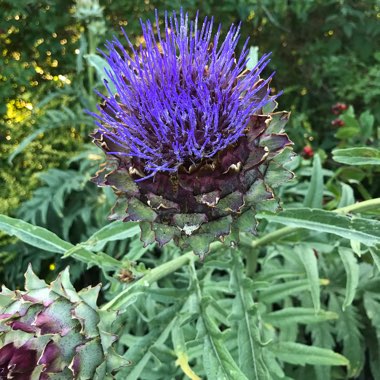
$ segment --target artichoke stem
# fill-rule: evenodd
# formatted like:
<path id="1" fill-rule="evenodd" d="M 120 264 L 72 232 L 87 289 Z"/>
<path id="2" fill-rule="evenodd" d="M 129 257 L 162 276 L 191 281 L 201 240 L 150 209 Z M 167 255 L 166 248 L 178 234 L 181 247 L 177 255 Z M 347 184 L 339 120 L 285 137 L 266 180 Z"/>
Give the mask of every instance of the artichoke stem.
<path id="1" fill-rule="evenodd" d="M 155 282 L 168 275 L 174 272 L 190 261 L 195 259 L 198 257 L 191 251 L 190 251 L 167 262 L 153 269 L 144 276 L 121 292 L 113 299 L 106 304 L 101 307 L 102 310 L 121 310 L 123 305 L 128 303 L 131 295 L 134 291 L 136 289 L 140 287 L 144 288 L 148 287 Z"/>
<path id="2" fill-rule="evenodd" d="M 256 272 L 257 268 L 257 263 L 259 252 L 259 250 L 257 249 L 253 249 L 249 250 L 246 250 L 246 276 L 252 278 Z"/>

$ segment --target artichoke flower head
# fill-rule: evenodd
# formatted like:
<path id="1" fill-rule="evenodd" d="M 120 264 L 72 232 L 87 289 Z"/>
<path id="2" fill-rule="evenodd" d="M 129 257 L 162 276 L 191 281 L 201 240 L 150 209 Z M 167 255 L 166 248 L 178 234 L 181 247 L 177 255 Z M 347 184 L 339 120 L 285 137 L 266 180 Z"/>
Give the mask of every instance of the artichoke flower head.
<path id="1" fill-rule="evenodd" d="M 61 273 L 55 281 L 48 285 L 37 277 L 29 266 L 26 276 L 25 291 L 12 291 L 4 287 L 0 293 L 0 379 L 29 380 L 108 380 L 113 379 L 112 372 L 128 362 L 115 353 L 111 347 L 116 338 L 110 332 L 112 323 L 116 316 L 114 312 L 103 312 L 97 308 L 96 301 L 100 287 L 87 288 L 77 293 L 70 282 L 68 269 Z"/>
<path id="2" fill-rule="evenodd" d="M 94 180 L 100 186 L 112 186 L 118 198 L 109 218 L 114 220 L 139 221 L 141 229 L 141 239 L 146 245 L 156 241 L 160 246 L 172 240 L 183 249 L 192 248 L 196 254 L 205 255 L 209 250 L 210 243 L 218 239 L 233 245 L 239 242 L 239 232 L 255 233 L 256 225 L 255 212 L 276 203 L 273 188 L 292 178 L 292 174 L 281 166 L 293 156 L 289 148 L 291 142 L 283 129 L 290 115 L 286 112 L 272 113 L 277 104 L 269 86 L 273 74 L 266 79 L 261 79 L 260 75 L 269 62 L 269 54 L 264 54 L 252 71 L 246 68 L 248 54 L 247 41 L 239 57 L 235 57 L 240 28 L 233 25 L 221 42 L 221 26 L 213 35 L 213 20 L 206 20 L 200 25 L 197 17 L 192 22 L 182 10 L 179 16 L 166 14 L 162 23 L 156 15 L 156 27 L 148 21 L 141 24 L 145 43 L 136 49 L 124 32 L 129 53 L 117 37 L 107 43 L 108 54 L 104 54 L 111 69 L 106 70 L 109 80 L 104 81 L 109 96 L 100 95 L 104 101 L 98 106 L 99 114 L 93 114 L 98 128 L 93 134 L 94 142 L 106 152 L 107 161 Z"/>

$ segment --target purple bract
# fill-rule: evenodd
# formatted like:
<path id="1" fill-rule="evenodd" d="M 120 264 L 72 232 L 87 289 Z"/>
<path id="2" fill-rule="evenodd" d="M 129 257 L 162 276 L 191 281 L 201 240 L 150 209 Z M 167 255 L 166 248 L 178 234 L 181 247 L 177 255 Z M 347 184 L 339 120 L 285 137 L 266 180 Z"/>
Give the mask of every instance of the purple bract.
<path id="1" fill-rule="evenodd" d="M 37 351 L 33 349 L 27 347 L 27 344 L 21 347 L 17 347 L 12 343 L 8 343 L 8 344 L 0 348 L 0 379 L 4 379 L 27 380 L 31 379 L 31 376 L 33 371 L 37 365 Z"/>

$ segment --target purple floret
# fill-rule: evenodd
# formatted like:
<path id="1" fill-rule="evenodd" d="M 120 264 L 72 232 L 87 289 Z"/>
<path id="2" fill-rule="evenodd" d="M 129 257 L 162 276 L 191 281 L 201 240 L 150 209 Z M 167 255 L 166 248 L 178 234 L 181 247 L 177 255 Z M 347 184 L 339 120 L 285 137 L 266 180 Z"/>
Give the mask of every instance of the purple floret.
<path id="1" fill-rule="evenodd" d="M 205 19 L 202 25 L 198 25 L 198 17 L 189 22 L 188 15 L 181 12 L 178 18 L 174 12 L 172 16 L 165 15 L 164 30 L 161 34 L 158 17 L 156 13 L 156 29 L 149 22 L 141 23 L 145 44 L 136 49 L 124 33 L 130 52 L 129 54 L 120 41 L 116 38 L 106 44 L 109 53 L 106 57 L 111 69 L 106 73 L 116 89 L 115 93 L 105 80 L 110 97 L 101 96 L 105 101 L 104 105 L 98 107 L 100 115 L 93 114 L 96 118 L 101 133 L 114 143 L 116 148 L 110 154 L 133 157 L 143 163 L 146 178 L 154 175 L 158 172 L 176 172 L 181 165 L 188 166 L 214 156 L 219 152 L 237 141 L 244 133 L 251 116 L 273 99 L 269 94 L 268 84 L 273 74 L 266 80 L 256 86 L 260 74 L 269 62 L 269 54 L 264 55 L 252 71 L 245 70 L 248 57 L 247 41 L 239 57 L 235 59 L 235 50 L 238 44 L 240 27 L 232 25 L 223 42 L 219 41 L 221 30 L 220 25 L 216 34 L 212 35 L 213 21 Z"/>

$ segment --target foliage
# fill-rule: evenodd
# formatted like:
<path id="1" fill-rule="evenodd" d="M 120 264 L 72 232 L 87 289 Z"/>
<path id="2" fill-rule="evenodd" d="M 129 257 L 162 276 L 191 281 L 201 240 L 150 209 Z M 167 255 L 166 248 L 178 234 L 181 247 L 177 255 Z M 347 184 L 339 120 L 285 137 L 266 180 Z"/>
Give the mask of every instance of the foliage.
<path id="1" fill-rule="evenodd" d="M 226 27 L 232 22 L 242 21 L 242 35 L 251 37 L 250 46 L 259 46 L 258 55 L 272 51 L 270 70 L 277 70 L 274 86 L 285 91 L 281 98 L 281 106 L 292 111 L 287 131 L 301 154 L 286 166 L 297 176 L 279 190 L 283 211 L 276 215 L 268 212 L 259 213 L 258 235 L 254 238 L 241 234 L 242 247 L 234 250 L 212 243 L 210 253 L 202 263 L 190 252 L 181 252 L 173 245 L 144 247 L 139 238 L 139 230 L 134 223 L 106 222 L 107 213 L 114 200 L 113 192 L 100 190 L 89 181 L 103 157 L 88 144 L 93 124 L 83 109 L 93 110 L 97 100 L 92 91 L 96 86 L 100 91 L 105 63 L 95 50 L 123 26 L 137 46 L 141 42 L 139 18 L 151 18 L 155 9 L 171 9 L 174 3 L 166 1 L 101 0 L 99 8 L 96 1 L 17 1 L 3 0 L 0 5 L 3 16 L 0 27 L 2 45 L 0 89 L 1 167 L 0 210 L 1 214 L 0 282 L 18 290 L 23 285 L 23 274 L 30 262 L 40 277 L 51 281 L 67 264 L 77 287 L 104 283 L 99 301 L 103 310 L 120 310 L 117 320 L 118 352 L 132 364 L 120 370 L 117 379 L 306 379 L 380 379 L 380 309 L 379 196 L 379 136 L 380 112 L 377 104 L 380 91 L 379 22 L 380 7 L 376 1 L 334 1 L 280 2 L 275 0 L 205 1 L 184 0 L 180 4 L 193 16 L 198 8 L 201 16 L 212 15 Z M 346 106 L 332 107 L 341 101 Z"/>
<path id="2" fill-rule="evenodd" d="M 97 265 L 107 278 L 111 287 L 104 294 L 109 302 L 103 305 L 103 310 L 116 309 L 122 312 L 119 321 L 119 351 L 127 350 L 124 357 L 134 364 L 119 371 L 120 378 L 183 378 L 182 371 L 192 378 L 277 379 L 285 378 L 303 379 L 306 375 L 312 379 L 354 377 L 363 372 L 365 348 L 378 344 L 376 335 L 365 337 L 366 326 L 379 327 L 374 312 L 379 301 L 377 291 L 380 269 L 378 252 L 372 246 L 379 243 L 380 222 L 370 218 L 366 210 L 379 209 L 380 201 L 376 199 L 340 208 L 336 212 L 298 209 L 298 214 L 308 216 L 308 212 L 321 213 L 320 220 L 315 219 L 315 229 L 309 234 L 304 229 L 300 235 L 298 225 L 270 232 L 273 223 L 268 223 L 267 233 L 253 241 L 249 237 L 241 250 L 229 249 L 217 244 L 203 263 L 198 263 L 192 252 L 183 254 L 174 245 L 164 248 L 159 258 L 154 253 L 141 253 L 141 262 L 155 267 L 147 271 L 144 267 L 128 260 L 129 253 L 120 261 L 101 252 L 107 243 L 118 239 L 136 239 L 138 230 L 133 226 L 128 227 L 117 221 L 97 232 L 85 242 L 72 246 L 47 230 L 4 216 L 0 219 L 0 229 L 17 236 L 32 246 L 73 257 L 89 266 Z M 361 212 L 367 215 L 363 218 L 352 217 L 362 224 L 337 226 L 329 218 L 346 218 L 338 215 Z M 264 215 L 275 223 L 281 222 L 281 217 Z M 379 365 L 374 357 L 372 360 L 372 369 Z M 377 270 L 371 267 L 369 261 L 379 265 Z M 177 275 L 169 274 L 182 267 Z M 364 309 L 366 314 L 359 314 L 359 310 Z M 118 275 L 110 276 L 115 270 Z"/>

